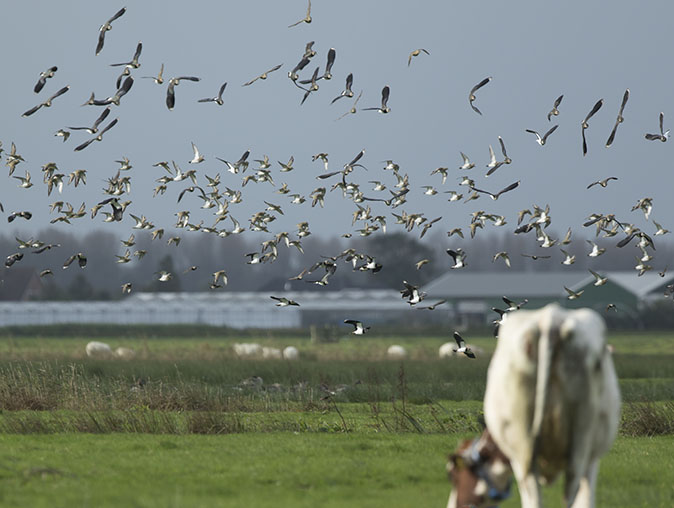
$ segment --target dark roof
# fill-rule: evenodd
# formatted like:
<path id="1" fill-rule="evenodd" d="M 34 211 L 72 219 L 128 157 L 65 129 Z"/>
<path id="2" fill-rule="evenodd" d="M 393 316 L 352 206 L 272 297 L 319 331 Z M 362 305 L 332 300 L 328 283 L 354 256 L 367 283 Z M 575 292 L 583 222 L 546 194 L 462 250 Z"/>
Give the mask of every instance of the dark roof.
<path id="1" fill-rule="evenodd" d="M 470 299 L 500 297 L 506 294 L 510 297 L 543 298 L 558 298 L 567 296 L 563 286 L 578 290 L 595 281 L 594 277 L 586 271 L 528 272 L 521 271 L 492 272 L 451 271 L 429 283 L 423 289 L 431 297 Z M 639 278 L 636 271 L 609 271 L 595 270 L 641 300 L 674 279 L 674 273 L 661 278 L 656 272 L 648 272 Z"/>
<path id="2" fill-rule="evenodd" d="M 42 293 L 42 284 L 35 268 L 31 267 L 13 266 L 12 268 L 3 268 L 0 286 L 0 301 L 17 301 L 33 299 Z"/>
<path id="3" fill-rule="evenodd" d="M 565 295 L 563 286 L 571 287 L 586 278 L 586 272 L 574 271 L 546 272 L 529 272 L 519 271 L 497 272 L 474 272 L 458 270 L 449 272 L 426 285 L 423 289 L 431 297 L 456 298 L 460 299 L 476 298 L 499 297 L 506 295 L 513 297 L 541 298 L 558 298 Z"/>

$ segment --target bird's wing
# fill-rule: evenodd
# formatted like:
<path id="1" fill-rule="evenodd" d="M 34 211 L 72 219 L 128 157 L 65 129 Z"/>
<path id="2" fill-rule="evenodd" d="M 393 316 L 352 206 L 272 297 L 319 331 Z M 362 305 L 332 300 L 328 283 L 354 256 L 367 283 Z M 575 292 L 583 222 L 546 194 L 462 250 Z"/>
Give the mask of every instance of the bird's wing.
<path id="1" fill-rule="evenodd" d="M 560 126 L 557 124 L 547 131 L 545 135 L 543 136 L 542 140 L 545 142 L 550 135 Z"/>
<path id="2" fill-rule="evenodd" d="M 129 75 L 124 81 L 122 84 L 121 88 L 117 91 L 117 95 L 119 99 L 120 98 L 126 94 L 131 88 L 133 85 L 134 80 L 132 76 Z"/>
<path id="3" fill-rule="evenodd" d="M 106 24 L 110 24 L 111 23 L 120 17 L 125 13 L 126 9 L 127 8 L 123 7 L 117 12 L 108 20 Z"/>
<path id="4" fill-rule="evenodd" d="M 619 116 L 622 116 L 624 109 L 629 98 L 630 92 L 628 88 L 624 93 L 622 101 L 619 112 Z"/>
<path id="5" fill-rule="evenodd" d="M 330 48 L 328 52 L 326 68 L 326 73 L 330 72 L 335 60 L 336 56 L 336 51 L 334 48 Z"/>
<path id="6" fill-rule="evenodd" d="M 390 89 L 388 85 L 382 89 L 382 109 L 385 109 L 387 105 L 388 99 L 389 101 Z"/>
<path id="7" fill-rule="evenodd" d="M 496 197 L 500 196 L 500 195 L 508 192 L 518 187 L 520 183 L 520 180 L 509 185 L 503 189 L 499 191 L 496 195 Z"/>
<path id="8" fill-rule="evenodd" d="M 171 110 L 175 107 L 175 102 L 174 85 L 170 82 L 167 89 L 166 101 L 167 109 Z"/>
<path id="9" fill-rule="evenodd" d="M 111 109 L 110 107 L 106 107 L 104 111 L 101 114 L 96 120 L 93 125 L 93 130 L 96 130 L 101 123 L 105 120 L 110 113 Z"/>
<path id="10" fill-rule="evenodd" d="M 503 156 L 507 158 L 508 156 L 507 154 L 505 145 L 503 140 L 501 136 L 498 137 L 501 148 L 501 149 Z"/>
<path id="11" fill-rule="evenodd" d="M 248 86 L 255 82 L 255 81 L 259 79 L 260 76 L 258 76 L 243 84 L 242 86 Z"/>
<path id="12" fill-rule="evenodd" d="M 100 131 L 99 136 L 99 137 L 116 125 L 117 121 L 118 123 L 118 118 L 112 120 L 107 126 Z"/>
<path id="13" fill-rule="evenodd" d="M 478 90 L 482 87 L 484 86 L 491 81 L 492 77 L 487 77 L 481 81 L 472 88 L 470 92 L 470 95 L 472 95 Z"/>
<path id="14" fill-rule="evenodd" d="M 33 114 L 41 108 L 43 104 L 39 104 L 28 110 L 22 114 L 22 117 L 27 117 Z"/>
<path id="15" fill-rule="evenodd" d="M 607 148 L 611 146 L 615 138 L 616 132 L 617 132 L 617 128 L 620 122 L 621 121 L 617 120 L 616 121 L 612 130 L 607 140 L 605 145 Z"/>
<path id="16" fill-rule="evenodd" d="M 584 120 L 584 123 L 588 122 L 592 117 L 593 116 L 594 116 L 603 105 L 603 99 L 599 99 L 595 104 Z"/>
<path id="17" fill-rule="evenodd" d="M 88 140 L 77 146 L 74 150 L 75 151 L 80 151 L 84 149 L 92 143 L 96 138 L 92 138 Z"/>
<path id="18" fill-rule="evenodd" d="M 98 55 L 103 48 L 105 39 L 105 36 L 106 30 L 100 30 L 99 33 L 97 45 L 95 54 Z"/>

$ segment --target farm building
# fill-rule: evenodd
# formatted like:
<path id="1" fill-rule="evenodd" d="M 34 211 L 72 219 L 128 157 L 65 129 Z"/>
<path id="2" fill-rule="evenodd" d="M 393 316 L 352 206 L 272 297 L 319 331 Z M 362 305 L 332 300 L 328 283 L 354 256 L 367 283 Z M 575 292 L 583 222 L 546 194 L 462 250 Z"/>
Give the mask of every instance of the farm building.
<path id="1" fill-rule="evenodd" d="M 277 307 L 268 292 L 158 292 L 136 293 L 120 301 L 96 301 L 52 302 L 46 301 L 0 302 L 0 326 L 65 324 L 69 323 L 132 324 L 197 324 L 228 327 L 237 329 L 254 328 L 301 328 L 310 326 L 343 325 L 343 319 L 357 319 L 372 325 L 417 325 L 433 323 L 443 324 L 451 320 L 458 325 L 484 325 L 493 319 L 492 307 L 504 308 L 503 295 L 515 301 L 529 300 L 528 308 L 538 307 L 554 301 L 569 307 L 590 307 L 601 310 L 610 302 L 632 317 L 645 303 L 661 297 L 665 286 L 672 283 L 674 275 L 660 276 L 656 273 L 646 273 L 640 278 L 633 272 L 607 272 L 608 282 L 600 287 L 594 287 L 594 277 L 584 272 L 485 272 L 451 271 L 422 288 L 428 294 L 425 300 L 415 307 L 409 306 L 396 289 L 373 290 L 349 289 L 334 291 L 289 291 L 274 294 L 297 301 L 301 306 Z M 573 301 L 567 300 L 564 286 L 576 291 L 584 291 L 582 297 Z M 442 299 L 448 301 L 433 312 L 421 309 Z"/>
<path id="2" fill-rule="evenodd" d="M 491 319 L 491 307 L 504 308 L 502 297 L 506 296 L 515 301 L 529 300 L 528 306 L 535 309 L 553 301 L 568 307 L 590 307 L 601 311 L 611 302 L 632 316 L 646 303 L 662 297 L 665 286 L 673 282 L 674 274 L 670 274 L 660 277 L 658 273 L 648 272 L 639 277 L 635 271 L 600 272 L 609 280 L 602 286 L 594 286 L 595 278 L 587 272 L 570 271 L 548 272 L 479 272 L 457 271 L 447 273 L 423 287 L 429 298 L 440 298 L 448 300 L 452 314 L 460 318 L 467 324 L 476 324 L 483 323 Z M 574 291 L 584 291 L 581 297 L 575 300 L 568 300 L 565 286 Z"/>
<path id="3" fill-rule="evenodd" d="M 137 293 L 121 301 L 79 302 L 0 302 L 0 326 L 61 324 L 68 323 L 142 324 L 198 324 L 236 328 L 299 328 L 313 325 L 342 324 L 345 318 L 367 320 L 370 324 L 403 322 L 410 323 L 428 321 L 428 313 L 411 308 L 400 296 L 397 290 L 342 290 L 327 292 L 285 292 L 279 295 L 299 302 L 300 306 L 277 307 L 268 292 L 214 292 L 198 293 L 176 292 Z"/>

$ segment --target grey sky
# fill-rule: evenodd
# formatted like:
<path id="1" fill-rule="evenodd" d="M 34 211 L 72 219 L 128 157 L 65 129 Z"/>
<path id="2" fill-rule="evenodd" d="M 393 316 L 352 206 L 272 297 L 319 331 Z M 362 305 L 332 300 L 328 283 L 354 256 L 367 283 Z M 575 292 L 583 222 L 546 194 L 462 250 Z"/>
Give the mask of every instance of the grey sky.
<path id="1" fill-rule="evenodd" d="M 667 227 L 674 212 L 669 143 L 645 141 L 644 132 L 657 132 L 659 111 L 665 112 L 665 126 L 674 125 L 671 97 L 672 69 L 662 61 L 670 53 L 669 26 L 674 16 L 674 4 L 667 2 L 565 2 L 562 6 L 539 2 L 380 2 L 313 0 L 312 24 L 286 28 L 305 15 L 306 0 L 285 1 L 210 2 L 126 2 L 127 14 L 114 22 L 100 56 L 94 56 L 99 26 L 122 6 L 123 2 L 13 2 L 4 8 L 5 21 L 0 36 L 5 74 L 0 102 L 3 119 L 0 137 L 8 151 L 12 140 L 27 161 L 17 167 L 16 176 L 30 170 L 35 186 L 25 191 L 8 178 L 0 195 L 6 211 L 29 209 L 36 214 L 31 222 L 18 224 L 22 230 L 48 225 L 48 203 L 60 199 L 89 207 L 102 199 L 103 180 L 116 172 L 115 160 L 127 155 L 133 163 L 130 213 L 147 216 L 159 227 L 171 227 L 176 210 L 193 209 L 192 222 L 212 224 L 212 212 L 197 210 L 202 202 L 192 195 L 176 205 L 177 195 L 189 182 L 170 184 L 166 195 L 152 199 L 152 190 L 163 171 L 150 165 L 161 160 L 174 160 L 187 170 L 193 140 L 208 159 L 197 167 L 201 186 L 206 184 L 203 174 L 221 173 L 224 187 L 240 188 L 242 175 L 230 175 L 215 156 L 234 161 L 248 148 L 253 160 L 269 154 L 276 186 L 249 183 L 243 190 L 245 203 L 229 207 L 232 214 L 244 224 L 253 212 L 264 209 L 263 199 L 282 205 L 286 215 L 275 222 L 272 231 L 293 230 L 298 221 L 308 219 L 314 234 L 340 234 L 350 230 L 354 204 L 336 191 L 328 194 L 325 209 L 290 205 L 287 197 L 273 193 L 283 181 L 302 195 L 335 182 L 314 179 L 324 170 L 319 162 L 311 163 L 311 154 L 329 152 L 331 170 L 338 170 L 364 147 L 367 172 L 357 169 L 351 176 L 369 196 L 376 196 L 367 180 L 382 180 L 391 187 L 396 181 L 380 169 L 382 159 L 394 159 L 410 177 L 411 191 L 405 210 L 444 218 L 433 231 L 468 225 L 470 212 L 478 209 L 507 215 L 510 229 L 520 208 L 550 203 L 554 231 L 563 232 L 569 225 L 579 232 L 584 218 L 592 212 L 616 213 L 618 218 L 646 226 L 642 214 L 629 209 L 640 197 L 654 197 L 653 218 Z M 113 94 L 119 69 L 107 64 L 130 60 L 138 41 L 143 41 L 142 67 L 134 72 L 135 86 L 108 118 L 120 118 L 117 126 L 80 154 L 72 150 L 90 135 L 75 132 L 65 144 L 52 134 L 62 126 L 90 125 L 103 108 L 79 107 L 93 90 L 100 98 Z M 328 48 L 338 50 L 332 81 L 320 81 L 320 90 L 300 106 L 302 94 L 286 77 L 312 39 L 318 54 L 301 75 L 307 78 L 318 64 L 323 71 Z M 433 184 L 440 190 L 456 189 L 460 175 L 469 174 L 480 188 L 496 191 L 519 179 L 521 187 L 495 202 L 485 197 L 467 204 L 447 203 L 447 195 L 423 196 L 421 185 Z M 88 169 L 86 188 L 65 187 L 62 196 L 47 196 L 39 167 L 53 160 L 62 172 Z M 365 110 L 335 122 L 351 105 L 350 99 L 329 103 L 342 90 L 347 73 L 354 73 L 354 92 L 364 91 L 359 107 L 378 106 L 383 85 L 391 86 L 390 115 Z M 164 104 L 166 87 L 138 77 L 155 74 L 164 62 L 166 76 L 197 75 L 201 83 L 183 82 L 176 90 L 176 108 L 169 112 Z M 501 135 L 514 162 L 485 180 L 489 144 L 496 149 Z M 72 231 L 102 227 L 125 234 L 134 223 L 126 214 L 123 224 L 102 224 L 100 217 L 54 226 Z M 580 122 L 600 97 L 606 101 L 587 131 L 589 154 L 582 158 Z M 625 88 L 631 88 L 631 97 L 613 147 L 605 148 Z M 68 83 L 72 90 L 28 119 L 21 113 Z M 471 111 L 466 97 L 471 87 L 488 75 L 494 80 L 477 93 L 482 117 Z M 39 96 L 31 91 L 40 72 L 53 64 L 60 68 Z M 524 129 L 546 130 L 556 121 L 561 125 L 542 149 Z M 228 81 L 224 107 L 196 103 L 199 98 L 213 96 L 223 81 Z M 242 89 L 241 84 L 280 62 L 284 67 L 267 79 Z M 560 116 L 549 124 L 545 117 L 556 97 L 564 93 Z M 613 175 L 621 179 L 605 188 L 584 189 L 591 181 Z M 477 168 L 465 173 L 458 170 L 461 150 L 470 156 Z M 296 170 L 282 175 L 275 160 L 286 161 L 294 154 Z M 428 174 L 438 166 L 450 166 L 447 184 Z M 423 46 L 431 55 L 420 55 L 407 67 L 408 52 Z M 374 204 L 373 214 L 386 212 L 382 204 Z"/>

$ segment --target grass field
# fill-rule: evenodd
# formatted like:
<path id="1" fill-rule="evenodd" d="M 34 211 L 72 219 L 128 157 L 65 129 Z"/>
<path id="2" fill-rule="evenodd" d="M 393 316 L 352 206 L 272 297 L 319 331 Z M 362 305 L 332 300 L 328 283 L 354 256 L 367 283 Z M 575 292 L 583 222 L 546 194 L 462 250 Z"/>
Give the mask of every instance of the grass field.
<path id="1" fill-rule="evenodd" d="M 217 436 L 170 436 L 115 434 L 102 436 L 83 434 L 65 434 L 53 436 L 26 436 L 0 435 L 0 505 L 10 507 L 120 507 L 201 507 L 226 506 L 285 507 L 322 506 L 397 507 L 444 506 L 450 490 L 444 471 L 446 452 L 455 446 L 460 435 L 364 434 L 310 434 L 272 433 Z M 620 438 L 601 464 L 597 506 L 667 508 L 674 504 L 674 467 L 671 460 L 672 436 L 655 438 Z M 545 493 L 548 506 L 560 506 L 561 486 L 560 482 Z M 505 508 L 519 506 L 516 494 L 501 506 Z"/>
<path id="2" fill-rule="evenodd" d="M 133 347 L 139 355 L 132 361 L 87 359 L 83 353 L 87 338 L 23 337 L 0 338 L 0 506 L 444 506 L 450 489 L 444 471 L 445 458 L 461 437 L 479 434 L 486 369 L 495 339 L 488 337 L 472 337 L 468 340 L 485 351 L 475 360 L 437 360 L 437 349 L 448 337 L 369 337 L 315 345 L 306 338 L 249 336 L 242 340 L 277 347 L 296 345 L 303 355 L 300 361 L 236 359 L 231 350 L 236 337 L 103 339 L 111 345 Z M 597 506 L 674 506 L 674 368 L 674 335 L 650 333 L 645 335 L 615 334 L 610 337 L 625 402 L 619 439 L 602 463 Z M 411 358 L 403 362 L 385 360 L 384 352 L 392 342 L 406 346 Z M 549 506 L 558 506 L 562 483 L 547 492 Z M 254 375 L 263 378 L 262 385 L 245 383 Z M 518 507 L 516 496 L 500 506 Z"/>

